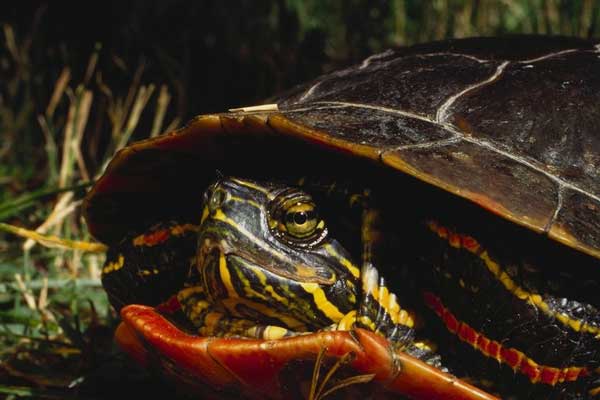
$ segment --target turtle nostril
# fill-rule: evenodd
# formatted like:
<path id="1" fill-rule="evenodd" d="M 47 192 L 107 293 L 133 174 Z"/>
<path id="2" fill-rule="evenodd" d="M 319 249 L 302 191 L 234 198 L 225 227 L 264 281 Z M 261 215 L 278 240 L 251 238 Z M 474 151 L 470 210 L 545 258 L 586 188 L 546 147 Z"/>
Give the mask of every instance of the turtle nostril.
<path id="1" fill-rule="evenodd" d="M 225 201 L 227 197 L 227 193 L 221 188 L 217 187 L 215 189 L 210 197 L 209 203 L 208 205 L 211 212 L 213 212 L 219 209 Z"/>

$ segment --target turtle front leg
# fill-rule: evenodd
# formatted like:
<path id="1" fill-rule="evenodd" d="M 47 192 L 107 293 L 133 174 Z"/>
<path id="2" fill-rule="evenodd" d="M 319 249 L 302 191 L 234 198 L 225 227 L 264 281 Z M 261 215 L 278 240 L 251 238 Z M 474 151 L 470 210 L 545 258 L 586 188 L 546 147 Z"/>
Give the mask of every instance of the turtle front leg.
<path id="1" fill-rule="evenodd" d="M 366 328 L 382 335 L 395 344 L 402 344 L 411 343 L 414 339 L 414 332 L 415 318 L 412 313 L 400 307 L 396 295 L 390 292 L 383 277 L 380 277 L 375 265 L 381 264 L 381 246 L 383 235 L 380 229 L 381 223 L 381 217 L 379 211 L 366 205 L 363 211 L 361 233 L 363 249 L 362 256 L 361 279 L 361 299 L 356 316 L 357 326 Z"/>
<path id="2" fill-rule="evenodd" d="M 439 368 L 443 368 L 440 357 L 435 350 L 435 345 L 426 340 L 420 340 L 415 337 L 416 316 L 412 312 L 402 308 L 398 302 L 397 296 L 388 289 L 384 277 L 380 277 L 375 265 L 380 265 L 384 263 L 383 257 L 382 240 L 384 236 L 380 228 L 382 223 L 379 211 L 363 204 L 361 235 L 363 250 L 362 255 L 360 300 L 357 310 L 349 313 L 338 323 L 338 329 L 345 329 L 349 326 L 365 328 L 380 334 L 388 339 L 395 347 Z"/>
<path id="3" fill-rule="evenodd" d="M 182 310 L 189 320 L 198 330 L 198 334 L 202 336 L 208 336 L 227 337 L 238 336 L 263 339 L 278 339 L 297 335 L 298 333 L 283 327 L 272 325 L 258 324 L 254 321 L 242 318 L 236 318 L 231 316 L 208 301 L 206 294 L 203 288 L 199 286 L 194 286 L 182 290 L 178 293 L 177 298 L 182 308 Z"/>

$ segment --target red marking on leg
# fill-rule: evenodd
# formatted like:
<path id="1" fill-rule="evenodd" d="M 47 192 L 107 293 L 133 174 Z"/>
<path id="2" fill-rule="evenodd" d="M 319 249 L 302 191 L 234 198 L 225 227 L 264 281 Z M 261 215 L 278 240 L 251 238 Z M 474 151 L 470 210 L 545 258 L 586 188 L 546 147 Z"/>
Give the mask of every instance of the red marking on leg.
<path id="1" fill-rule="evenodd" d="M 449 233 L 448 229 L 442 226 L 438 226 L 437 228 L 437 232 L 440 237 L 444 239 L 448 238 L 449 234 Z"/>
<path id="2" fill-rule="evenodd" d="M 448 241 L 450 245 L 451 246 L 455 248 L 460 248 L 461 246 L 461 238 L 458 234 L 454 233 L 450 233 L 450 235 Z"/>
<path id="3" fill-rule="evenodd" d="M 461 238 L 461 243 L 462 247 L 472 253 L 476 253 L 479 251 L 480 247 L 479 243 L 473 238 L 470 236 L 462 235 Z"/>
<path id="4" fill-rule="evenodd" d="M 511 348 L 505 348 L 503 347 L 500 352 L 501 352 L 501 356 L 503 361 L 510 366 L 513 370 L 517 370 L 519 366 L 520 367 L 522 359 L 524 358 L 523 354 L 515 349 Z"/>
<path id="5" fill-rule="evenodd" d="M 487 355 L 490 357 L 495 359 L 500 362 L 502 361 L 501 358 L 500 352 L 501 346 L 499 342 L 491 340 L 488 345 L 487 351 Z"/>
<path id="6" fill-rule="evenodd" d="M 543 369 L 542 367 L 541 378 L 541 382 L 553 386 L 558 382 L 560 374 L 560 370 L 556 368 L 550 367 L 544 367 Z"/>
<path id="7" fill-rule="evenodd" d="M 144 234 L 137 237 L 133 239 L 133 244 L 138 246 L 142 245 L 147 246 L 154 246 L 161 243 L 165 242 L 169 238 L 170 234 L 169 229 L 163 229 Z"/>
<path id="8" fill-rule="evenodd" d="M 521 372 L 529 378 L 532 383 L 536 383 L 540 381 L 541 371 L 540 367 L 536 363 L 529 359 L 523 357 L 520 368 Z"/>
<path id="9" fill-rule="evenodd" d="M 442 316 L 444 308 L 439 298 L 432 293 L 430 292 L 424 292 L 424 299 L 426 304 L 440 317 Z"/>
<path id="10" fill-rule="evenodd" d="M 449 309 L 444 306 L 440 298 L 430 292 L 424 292 L 425 303 L 441 318 L 449 331 L 457 335 L 462 341 L 467 343 L 487 357 L 494 358 L 500 363 L 508 365 L 516 372 L 518 372 L 528 377 L 532 383 L 536 383 L 541 382 L 553 386 L 560 382 L 566 382 L 574 381 L 589 374 L 588 368 L 574 366 L 561 369 L 537 364 L 535 361 L 527 357 L 523 352 L 511 347 L 504 347 L 500 342 L 489 339 L 466 323 L 458 320 Z"/>
<path id="11" fill-rule="evenodd" d="M 582 368 L 578 367 L 568 367 L 570 368 L 566 368 L 566 372 L 565 381 L 574 381 L 581 377 L 589 375 L 587 369 Z"/>
<path id="12" fill-rule="evenodd" d="M 427 221 L 426 224 L 429 228 L 432 231 L 437 232 L 438 224 L 436 221 L 430 220 L 431 221 Z"/>
<path id="13" fill-rule="evenodd" d="M 459 331 L 458 333 L 460 338 L 464 341 L 470 344 L 475 348 L 477 344 L 478 334 L 473 328 L 466 324 L 462 323 L 460 326 Z"/>
<path id="14" fill-rule="evenodd" d="M 448 330 L 452 333 L 457 333 L 460 326 L 460 323 L 453 314 L 449 312 L 445 312 L 443 316 L 443 319 L 445 323 Z"/>
<path id="15" fill-rule="evenodd" d="M 488 354 L 486 353 L 490 341 L 488 338 L 483 335 L 478 335 L 477 341 L 475 346 L 474 347 L 479 350 L 483 352 L 487 357 Z"/>

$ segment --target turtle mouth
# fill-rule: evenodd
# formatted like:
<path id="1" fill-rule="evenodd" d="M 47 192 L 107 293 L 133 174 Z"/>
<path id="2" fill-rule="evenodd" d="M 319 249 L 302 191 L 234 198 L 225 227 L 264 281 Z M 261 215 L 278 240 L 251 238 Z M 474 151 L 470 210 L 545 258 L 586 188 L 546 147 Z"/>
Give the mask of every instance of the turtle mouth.
<path id="1" fill-rule="evenodd" d="M 280 282 L 287 282 L 287 278 L 270 272 L 258 258 L 246 252 L 233 249 L 224 241 L 205 240 L 198 257 L 198 265 L 203 285 L 209 299 L 216 307 L 225 309 L 232 317 L 246 319 L 259 324 L 282 326 L 297 331 L 311 331 L 316 329 L 307 318 L 302 308 L 295 304 L 296 295 L 292 289 L 284 289 Z"/>

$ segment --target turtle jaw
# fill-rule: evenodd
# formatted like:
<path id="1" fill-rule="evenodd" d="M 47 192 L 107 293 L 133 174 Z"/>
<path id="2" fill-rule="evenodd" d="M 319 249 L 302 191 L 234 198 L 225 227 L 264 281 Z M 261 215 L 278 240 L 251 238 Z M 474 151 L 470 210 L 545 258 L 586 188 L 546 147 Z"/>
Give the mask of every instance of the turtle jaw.
<path id="1" fill-rule="evenodd" d="M 338 318 L 333 317 L 321 311 L 328 295 L 342 297 L 349 304 L 348 297 L 355 298 L 354 287 L 338 281 L 324 285 L 308 281 L 303 281 L 273 272 L 273 260 L 259 257 L 255 254 L 232 247 L 227 241 L 204 238 L 201 242 L 197 260 L 201 278 L 201 284 L 211 303 L 220 309 L 225 309 L 231 317 L 247 319 L 261 325 L 271 325 L 283 327 L 298 332 L 316 331 L 337 322 Z M 307 287 L 320 289 L 326 297 L 318 303 L 313 296 L 307 296 Z M 343 308 L 339 312 L 340 316 L 349 311 Z"/>

